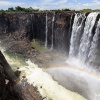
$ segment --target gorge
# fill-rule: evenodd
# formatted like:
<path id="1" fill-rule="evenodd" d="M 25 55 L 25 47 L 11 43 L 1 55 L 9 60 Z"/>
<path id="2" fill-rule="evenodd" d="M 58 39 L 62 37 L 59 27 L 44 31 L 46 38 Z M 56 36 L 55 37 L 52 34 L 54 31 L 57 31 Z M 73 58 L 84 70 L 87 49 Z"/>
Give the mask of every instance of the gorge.
<path id="1" fill-rule="evenodd" d="M 55 55 L 55 52 L 59 52 L 65 56 L 67 57 L 63 60 L 59 60 L 60 57 L 59 55 L 57 59 L 56 57 L 56 62 L 54 57 L 52 64 L 48 64 L 49 61 L 46 63 L 47 67 L 42 69 L 51 75 L 59 84 L 65 87 L 70 90 L 75 92 L 85 97 L 86 99 L 91 100 L 99 100 L 100 98 L 100 91 L 99 87 L 100 83 L 100 76 L 99 78 L 100 70 L 100 12 L 81 13 L 67 12 L 61 13 L 57 13 L 53 12 L 53 13 L 48 12 L 50 13 L 45 12 L 47 13 L 31 13 L 25 14 L 27 13 L 18 14 L 20 13 L 8 14 L 0 14 L 0 36 L 1 46 L 5 48 L 8 51 L 13 53 L 17 53 L 22 55 L 26 58 L 33 58 L 33 59 L 40 54 L 33 46 L 32 48 L 31 42 L 35 42 L 37 41 L 41 44 L 46 48 L 48 48 L 53 54 L 51 55 Z M 53 66 L 55 62 L 59 64 L 57 66 L 56 64 Z M 44 55 L 46 53 L 43 53 L 43 57 Z M 44 62 L 43 67 L 45 64 Z"/>

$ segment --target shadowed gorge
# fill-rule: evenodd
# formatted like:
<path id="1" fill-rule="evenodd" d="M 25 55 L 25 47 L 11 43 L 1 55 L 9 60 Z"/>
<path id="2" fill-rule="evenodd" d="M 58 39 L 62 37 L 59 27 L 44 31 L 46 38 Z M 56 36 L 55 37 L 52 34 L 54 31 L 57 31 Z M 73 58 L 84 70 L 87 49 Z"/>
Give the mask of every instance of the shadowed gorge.
<path id="1" fill-rule="evenodd" d="M 48 12 L 20 13 L 16 13 L 12 14 L 4 13 L 0 14 L 0 45 L 1 49 L 3 48 L 5 57 L 10 65 L 7 65 L 7 66 L 11 66 L 14 71 L 21 71 L 20 80 L 20 82 L 16 85 L 21 87 L 24 83 L 27 84 L 25 88 L 26 88 L 30 87 L 28 91 L 29 95 L 27 96 L 31 95 L 31 94 L 34 89 L 33 87 L 36 86 L 39 93 L 39 100 L 43 99 L 48 100 L 60 100 L 65 98 L 65 100 L 85 100 L 85 98 L 88 100 L 99 100 L 100 98 L 100 88 L 99 90 L 100 80 L 99 76 L 100 74 L 100 12 L 98 12 L 78 13 L 69 11 L 67 12 Z M 6 66 L 5 62 L 2 62 L 2 59 L 5 61 L 5 59 L 0 57 L 0 61 L 5 65 L 2 66 Z M 59 93 L 54 92 L 56 89 L 59 90 Z M 47 83 L 48 84 L 46 80 L 47 79 L 50 84 L 48 87 Z M 23 96 L 23 100 L 32 100 L 30 99 L 25 99 Z M 11 75 L 6 75 L 12 79 Z M 30 89 L 32 85 L 33 90 L 30 90 Z M 24 89 L 25 96 L 27 94 Z M 36 63 L 39 67 L 39 68 L 35 65 Z M 62 92 L 61 94 L 60 90 L 60 87 Z M 61 98 L 59 95 L 60 92 L 61 96 Z M 70 98 L 67 98 L 67 94 L 68 96 Z M 34 95 L 32 94 L 33 98 L 35 94 Z M 23 86 L 21 89 L 23 90 Z M 50 90 L 54 88 L 54 90 Z"/>

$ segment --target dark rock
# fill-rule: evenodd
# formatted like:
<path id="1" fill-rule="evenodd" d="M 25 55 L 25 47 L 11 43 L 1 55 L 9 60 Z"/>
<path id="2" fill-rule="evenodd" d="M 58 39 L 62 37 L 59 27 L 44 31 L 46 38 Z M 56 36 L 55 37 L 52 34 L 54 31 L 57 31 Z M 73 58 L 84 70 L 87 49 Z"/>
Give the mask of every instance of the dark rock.
<path id="1" fill-rule="evenodd" d="M 12 46 L 16 45 L 17 49 L 18 48 L 20 47 L 17 47 L 18 44 L 15 43 L 18 41 L 27 40 L 27 39 L 31 41 L 34 40 L 38 40 L 44 43 L 45 41 L 45 34 L 46 20 L 45 15 L 46 17 L 46 13 L 33 13 L 31 14 L 27 13 L 21 14 L 16 13 L 14 14 L 0 14 L 0 39 L 4 42 L 6 38 L 6 42 L 8 45 L 9 48 L 9 41 L 11 46 L 12 43 Z M 56 15 L 55 13 L 54 30 L 54 39 L 53 37 L 54 43 L 54 48 L 58 49 L 59 51 L 62 50 L 68 51 L 69 47 L 70 35 L 69 31 L 70 25 L 70 21 L 72 13 L 57 13 Z M 51 47 L 52 33 L 52 19 L 54 15 L 53 13 L 49 13 L 47 14 L 48 16 L 48 46 Z M 20 52 L 22 52 L 20 48 L 19 53 Z M 10 47 L 13 48 L 15 48 L 14 47 Z M 2 37 L 5 36 L 7 37 Z"/>

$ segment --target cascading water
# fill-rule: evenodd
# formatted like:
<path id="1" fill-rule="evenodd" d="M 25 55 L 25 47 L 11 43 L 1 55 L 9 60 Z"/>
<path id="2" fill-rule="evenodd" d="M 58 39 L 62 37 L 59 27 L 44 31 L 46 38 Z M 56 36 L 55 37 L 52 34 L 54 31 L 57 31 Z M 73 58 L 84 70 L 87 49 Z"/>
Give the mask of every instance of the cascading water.
<path id="1" fill-rule="evenodd" d="M 100 58 L 99 60 L 100 54 L 100 19 L 99 19 L 95 33 L 94 38 L 93 36 L 93 41 L 92 41 L 90 50 L 89 54 L 88 58 L 89 56 L 89 62 L 96 65 L 97 67 L 99 63 L 100 65 Z"/>
<path id="2" fill-rule="evenodd" d="M 99 73 L 94 69 L 91 66 L 89 69 L 88 64 L 89 62 L 93 62 L 99 63 L 99 67 L 100 65 L 100 29 L 100 18 L 98 21 L 98 14 L 100 13 L 95 12 L 88 14 L 87 19 L 85 15 L 86 14 L 76 14 L 74 20 L 72 31 L 71 39 L 70 44 L 69 58 L 67 62 L 68 63 L 73 66 L 57 66 L 51 67 L 47 69 L 46 68 L 46 73 L 47 72 L 52 75 L 52 76 L 58 83 L 62 85 L 68 89 L 74 91 L 75 91 L 80 94 L 87 98 L 87 100 L 100 100 L 100 88 L 98 88 L 100 85 L 100 76 L 99 78 L 100 73 Z M 88 59 L 87 63 L 83 63 L 87 60 Z M 70 59 L 73 58 L 75 59 Z M 86 18 L 86 22 L 85 20 Z M 79 68 L 76 68 L 77 67 Z"/>
<path id="3" fill-rule="evenodd" d="M 38 87 L 38 89 L 43 97 L 47 97 L 47 100 L 51 99 L 54 100 L 82 100 L 86 99 L 77 94 L 78 93 L 86 97 L 86 98 L 90 98 L 87 100 L 100 100 L 100 88 L 99 90 L 100 83 L 100 79 L 99 77 L 80 69 L 73 67 L 62 67 L 51 70 L 49 68 L 49 72 L 47 69 L 46 71 L 52 75 L 54 79 L 60 83 L 62 85 L 67 88 L 67 89 L 66 89 L 62 87 L 54 81 L 52 79 L 48 74 L 42 71 L 43 70 L 39 68 L 35 65 L 28 61 L 28 65 L 23 65 L 18 69 L 23 72 L 22 73 L 21 75 L 26 77 L 29 84 L 34 85 Z M 98 50 L 100 50 L 100 43 L 99 45 L 100 37 L 100 18 L 99 20 L 96 29 L 95 34 L 93 33 L 92 35 L 92 31 L 96 22 L 96 19 L 98 15 L 98 13 L 91 13 L 87 16 L 87 20 L 85 14 L 76 14 L 74 20 L 72 31 L 72 35 L 71 38 L 69 56 L 72 57 L 77 57 L 75 58 L 80 59 L 84 58 L 83 63 L 86 59 L 86 57 L 89 58 L 89 62 L 95 62 L 93 61 L 97 60 Z M 47 47 L 48 43 L 47 39 L 48 35 L 48 17 L 46 13 L 46 30 L 45 47 Z M 53 35 L 54 29 L 55 13 L 52 19 L 52 42 L 51 49 L 53 49 Z M 15 58 L 12 61 L 9 57 L 7 58 L 6 56 L 6 58 L 11 65 L 11 63 L 15 63 L 17 64 L 13 64 L 15 67 L 15 65 L 19 67 L 22 62 L 20 63 L 16 63 Z M 72 90 L 73 91 L 75 92 L 71 92 Z M 73 62 L 71 61 L 70 61 L 71 63 Z M 43 86 L 42 87 L 42 88 L 39 87 Z M 76 92 L 78 92 L 77 93 L 73 93 Z M 84 25 L 85 22 L 85 27 Z M 54 92 L 57 91 L 59 92 Z M 86 22 L 85 20 L 86 18 Z M 67 90 L 68 88 L 69 90 Z M 70 89 L 71 91 L 69 91 Z"/>
<path id="4" fill-rule="evenodd" d="M 84 62 L 86 62 L 86 60 L 87 60 L 90 47 L 93 36 L 93 33 L 92 33 L 96 20 L 96 19 L 98 15 L 98 13 L 96 12 L 92 12 L 94 13 L 90 13 L 87 17 L 85 24 L 84 31 L 82 38 L 82 41 L 81 41 L 79 50 L 78 57 L 80 59 Z"/>
<path id="5" fill-rule="evenodd" d="M 5 53 L 4 52 L 6 50 L 3 50 L 4 56 L 5 54 L 5 57 L 9 63 L 11 67 L 12 65 L 12 67 L 15 66 L 17 67 L 13 68 L 16 72 L 16 68 L 19 67 L 18 70 L 21 71 L 20 78 L 20 84 L 19 82 L 20 86 L 23 82 L 27 81 L 29 85 L 34 86 L 38 89 L 38 91 L 45 100 L 86 100 L 86 99 L 77 93 L 71 91 L 66 89 L 60 85 L 55 81 L 54 81 L 50 75 L 46 73 L 40 68 L 29 60 L 27 60 L 25 65 L 21 64 L 23 63 L 19 61 L 22 59 L 18 60 L 14 57 L 10 57 L 10 55 L 8 55 Z M 23 81 L 23 76 L 26 76 L 26 79 L 24 80 Z"/>
<path id="6" fill-rule="evenodd" d="M 52 66 L 48 68 L 47 67 L 45 71 L 52 75 L 53 79 L 55 79 L 60 84 L 68 89 L 72 91 L 74 91 L 84 96 L 84 98 L 85 96 L 87 100 L 100 100 L 100 88 L 98 88 L 100 85 L 100 77 L 91 73 L 89 73 L 83 70 L 81 70 L 77 68 L 70 66 Z M 70 100 L 69 97 L 68 100 Z"/>
<path id="7" fill-rule="evenodd" d="M 97 45 L 93 42 L 91 45 L 91 43 L 93 39 L 93 33 L 94 35 L 93 30 L 96 23 L 96 19 L 99 13 L 97 12 L 92 12 L 94 13 L 90 13 L 87 17 L 87 19 L 85 16 L 85 14 L 76 14 L 75 16 L 72 30 L 72 34 L 70 44 L 69 59 L 68 58 L 67 63 L 69 63 L 70 65 L 70 61 L 71 59 L 71 65 L 74 65 L 74 67 L 76 63 L 76 67 L 78 64 L 80 67 L 84 67 L 84 63 L 86 67 L 86 63 L 87 59 L 90 59 L 87 57 L 91 57 L 88 55 L 92 55 L 88 53 L 90 52 L 91 53 L 90 45 L 91 46 L 92 45 Z M 99 34 L 99 28 L 98 30 L 96 29 L 98 32 Z M 84 24 L 84 20 L 85 22 L 85 27 Z M 92 49 L 94 46 L 91 47 Z M 86 22 L 85 19 L 85 17 L 86 18 Z M 73 60 L 73 64 L 72 62 Z"/>
<path id="8" fill-rule="evenodd" d="M 46 29 L 45 36 L 46 34 L 45 41 L 45 47 L 47 47 L 47 43 L 48 33 L 48 17 L 46 12 Z"/>
<path id="9" fill-rule="evenodd" d="M 71 33 L 72 25 L 72 20 L 74 15 L 72 13 L 70 20 L 70 24 L 69 33 Z"/>
<path id="10" fill-rule="evenodd" d="M 54 41 L 53 42 L 54 34 L 54 26 L 55 16 L 55 12 L 52 19 L 52 40 L 51 49 L 53 49 L 54 43 L 53 45 Z"/>
<path id="11" fill-rule="evenodd" d="M 70 47 L 69 55 L 72 57 L 76 56 L 78 52 L 80 41 L 82 34 L 84 26 L 84 24 L 83 26 L 84 22 L 85 18 L 86 18 L 84 13 L 82 14 L 76 14 L 74 19 L 74 23 L 72 29 L 72 34 L 71 38 Z"/>

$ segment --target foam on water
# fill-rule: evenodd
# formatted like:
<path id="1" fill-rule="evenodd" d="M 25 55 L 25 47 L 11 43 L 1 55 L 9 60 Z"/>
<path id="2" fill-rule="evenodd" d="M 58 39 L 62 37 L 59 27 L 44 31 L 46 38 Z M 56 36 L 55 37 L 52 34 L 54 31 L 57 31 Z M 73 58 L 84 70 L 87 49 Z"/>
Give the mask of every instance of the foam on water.
<path id="1" fill-rule="evenodd" d="M 81 59 L 73 58 L 69 57 L 66 61 L 66 63 L 70 66 L 72 66 L 76 68 L 84 70 L 85 72 L 89 72 L 99 77 L 100 75 L 99 71 L 97 71 L 99 70 L 94 68 L 96 67 L 91 66 L 88 64 L 83 64 L 85 63 L 80 60 Z"/>
<path id="2" fill-rule="evenodd" d="M 29 61 L 27 62 L 29 66 L 26 66 L 26 68 L 20 69 L 18 70 L 25 71 L 27 80 L 29 84 L 36 86 L 37 86 L 39 91 L 43 97 L 46 97 L 46 100 L 51 100 L 49 99 L 56 100 L 85 100 L 83 97 L 78 94 L 77 94 L 66 89 L 60 85 L 55 81 L 52 79 L 50 75 L 44 72 L 43 71 L 43 70 L 39 68 L 35 65 Z M 42 89 L 40 88 L 42 85 Z"/>
<path id="3" fill-rule="evenodd" d="M 18 64 L 17 67 L 18 65 L 20 72 L 21 70 L 21 74 L 20 78 L 22 79 L 23 74 L 25 77 L 26 75 L 26 79 L 29 84 L 37 87 L 38 90 L 42 96 L 42 97 L 46 97 L 45 100 L 85 100 L 85 98 L 74 92 L 70 92 L 72 91 L 66 89 L 62 86 L 60 85 L 55 81 L 54 81 L 50 75 L 42 70 L 43 69 L 38 68 L 38 66 L 33 63 L 29 60 L 26 62 L 28 65 L 29 66 L 19 66 L 19 62 L 15 61 L 12 59 L 7 55 L 5 55 L 7 60 L 10 64 L 10 65 L 14 64 Z M 42 85 L 42 89 L 41 87 Z"/>
<path id="4" fill-rule="evenodd" d="M 70 44 L 69 57 L 66 62 L 70 65 L 75 67 L 78 68 L 82 69 L 88 72 L 90 72 L 94 74 L 99 75 L 100 70 L 99 65 L 100 67 L 100 58 L 99 60 L 100 54 L 100 47 L 99 43 L 100 39 L 99 38 L 100 34 L 99 34 L 100 29 L 99 25 L 100 27 L 100 19 L 98 20 L 97 21 L 98 16 L 100 13 L 98 12 L 92 12 L 88 14 L 88 16 L 85 15 L 85 13 L 76 14 L 74 18 L 73 26 L 72 31 L 71 39 Z M 93 31 L 94 29 L 95 26 L 95 31 Z"/>
<path id="5" fill-rule="evenodd" d="M 43 69 L 50 74 L 51 74 L 54 80 L 58 81 L 59 84 L 63 86 L 72 91 L 74 91 L 82 95 L 88 99 L 89 100 L 100 100 L 100 88 L 99 90 L 100 82 L 100 77 L 97 76 L 91 73 L 87 72 L 83 70 L 81 70 L 77 68 L 69 66 L 52 66 L 54 67 L 50 67 L 46 69 Z"/>

